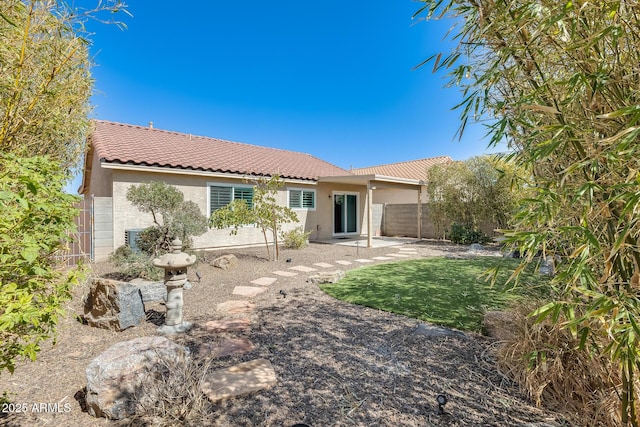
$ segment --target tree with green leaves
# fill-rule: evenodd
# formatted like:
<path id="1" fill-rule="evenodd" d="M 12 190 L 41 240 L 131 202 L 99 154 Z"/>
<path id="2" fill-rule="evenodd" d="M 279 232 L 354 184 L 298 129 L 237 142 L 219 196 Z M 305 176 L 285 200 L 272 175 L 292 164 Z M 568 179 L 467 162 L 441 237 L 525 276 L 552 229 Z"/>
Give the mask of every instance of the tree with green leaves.
<path id="1" fill-rule="evenodd" d="M 253 195 L 250 208 L 244 200 L 238 199 L 233 201 L 225 207 L 214 211 L 210 218 L 210 226 L 218 229 L 231 228 L 231 233 L 236 234 L 240 226 L 252 224 L 260 228 L 263 235 L 268 257 L 271 260 L 269 233 L 274 246 L 273 258 L 278 261 L 279 253 L 278 236 L 284 224 L 298 221 L 295 211 L 278 203 L 276 198 L 278 191 L 284 184 L 278 175 L 274 175 L 268 179 L 262 178 L 254 180 Z"/>
<path id="2" fill-rule="evenodd" d="M 461 132 L 469 121 L 484 120 L 494 145 L 506 142 L 512 151 L 509 158 L 525 169 L 530 179 L 529 194 L 512 221 L 508 241 L 527 255 L 523 263 L 535 262 L 533 256 L 540 251 L 557 257 L 554 301 L 538 309 L 535 314 L 571 331 L 582 349 L 610 359 L 612 372 L 610 387 L 620 398 L 620 411 L 613 423 L 636 426 L 640 424 L 637 413 L 640 361 L 640 248 L 640 92 L 637 85 L 640 72 L 640 5 L 637 1 L 467 0 L 423 0 L 424 5 L 415 15 L 432 19 L 451 19 L 455 27 L 451 33 L 458 44 L 451 52 L 436 53 L 426 61 L 450 75 L 450 85 L 462 89 L 463 100 L 459 105 L 462 119 Z"/>
<path id="3" fill-rule="evenodd" d="M 208 220 L 201 212 L 198 206 L 192 201 L 185 201 L 183 193 L 176 188 L 161 181 L 154 181 L 129 187 L 126 197 L 132 204 L 142 212 L 150 212 L 155 225 L 144 230 L 141 234 L 141 241 L 139 245 L 146 253 L 156 256 L 171 250 L 171 242 L 178 237 L 186 246 L 191 246 L 191 237 L 204 234 L 208 229 Z"/>
<path id="4" fill-rule="evenodd" d="M 51 160 L 59 163 L 65 169 L 75 169 L 82 159 L 85 149 L 85 135 L 88 125 L 88 115 L 91 110 L 89 102 L 93 84 L 90 72 L 91 62 L 89 58 L 88 41 L 83 29 L 84 21 L 107 12 L 122 10 L 123 2 L 116 0 L 97 3 L 96 9 L 80 10 L 63 2 L 48 0 L 3 0 L 0 10 L 0 32 L 2 40 L 0 44 L 0 139 L 0 152 L 6 153 L 10 152 L 26 157 L 37 155 L 49 155 Z"/>
<path id="5" fill-rule="evenodd" d="M 77 198 L 64 193 L 63 187 L 71 172 L 82 160 L 85 148 L 84 137 L 87 126 L 92 82 L 89 70 L 88 43 L 83 25 L 86 20 L 93 18 L 110 21 L 114 11 L 123 10 L 124 4 L 118 0 L 96 1 L 96 8 L 79 10 L 62 1 L 46 0 L 2 0 L 0 8 L 0 198 L 3 209 L 0 221 L 0 371 L 6 369 L 12 372 L 17 361 L 26 357 L 35 360 L 40 342 L 53 334 L 64 302 L 70 297 L 70 287 L 77 282 L 79 270 L 71 270 L 66 274 L 61 273 L 55 257 L 68 243 L 70 234 L 75 228 L 74 218 L 78 212 L 72 207 Z M 109 13 L 110 18 L 100 19 L 102 13 Z"/>
<path id="6" fill-rule="evenodd" d="M 64 272 L 56 257 L 70 243 L 70 232 L 75 229 L 75 218 L 79 212 L 73 205 L 79 198 L 63 192 L 66 173 L 48 157 L 21 158 L 11 154 L 0 156 L 0 200 L 3 208 L 0 217 L 0 371 L 6 370 L 13 372 L 16 362 L 25 358 L 35 360 L 41 342 L 53 334 L 64 302 L 71 298 L 71 287 L 78 282 L 80 271 L 75 269 Z"/>
<path id="7" fill-rule="evenodd" d="M 510 216 L 514 211 L 519 195 L 512 184 L 520 179 L 518 170 L 514 165 L 495 156 L 477 156 L 465 161 L 455 162 L 431 167 L 427 173 L 427 192 L 429 199 L 429 212 L 435 224 L 440 227 L 455 224 L 468 230 L 477 232 L 480 222 L 487 222 L 495 225 L 495 228 L 506 228 Z"/>

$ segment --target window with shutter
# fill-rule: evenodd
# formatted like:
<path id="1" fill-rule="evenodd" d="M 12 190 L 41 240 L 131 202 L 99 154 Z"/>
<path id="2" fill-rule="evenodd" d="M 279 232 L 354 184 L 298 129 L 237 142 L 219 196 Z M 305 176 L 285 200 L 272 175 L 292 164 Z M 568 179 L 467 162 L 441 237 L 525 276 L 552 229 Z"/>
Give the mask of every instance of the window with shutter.
<path id="1" fill-rule="evenodd" d="M 289 207 L 293 209 L 315 209 L 315 191 L 309 190 L 289 189 Z"/>
<path id="2" fill-rule="evenodd" d="M 234 195 L 233 196 L 234 200 L 244 200 L 247 204 L 247 205 L 250 209 L 252 208 L 253 188 L 234 187 L 233 190 Z"/>
<path id="3" fill-rule="evenodd" d="M 289 207 L 292 208 L 300 208 L 301 206 L 301 198 L 302 198 L 301 194 L 301 190 L 289 190 Z"/>
<path id="4" fill-rule="evenodd" d="M 315 192 L 311 191 L 303 191 L 302 194 L 302 207 L 304 208 L 315 209 Z"/>
<path id="5" fill-rule="evenodd" d="M 233 193 L 233 187 L 214 186 L 210 186 L 210 214 L 217 210 L 226 206 L 232 201 Z"/>
<path id="6" fill-rule="evenodd" d="M 226 206 L 234 200 L 245 200 L 249 208 L 252 208 L 253 188 L 249 187 L 240 187 L 216 185 L 209 185 L 210 199 L 209 212 L 210 214 L 217 210 Z"/>

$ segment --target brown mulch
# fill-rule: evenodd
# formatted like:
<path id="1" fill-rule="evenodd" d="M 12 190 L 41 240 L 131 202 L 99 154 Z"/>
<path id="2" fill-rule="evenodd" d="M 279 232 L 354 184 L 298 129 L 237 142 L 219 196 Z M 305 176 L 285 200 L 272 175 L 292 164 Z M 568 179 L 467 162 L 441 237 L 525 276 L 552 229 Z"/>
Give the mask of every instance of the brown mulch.
<path id="1" fill-rule="evenodd" d="M 216 426 L 291 426 L 297 423 L 320 426 L 564 426 L 558 415 L 536 407 L 522 395 L 514 384 L 498 372 L 492 355 L 496 344 L 489 338 L 473 334 L 464 339 L 452 337 L 430 338 L 411 333 L 421 323 L 415 319 L 341 302 L 323 293 L 316 285 L 306 282 L 309 273 L 301 273 L 294 277 L 281 277 L 263 293 L 252 299 L 256 306 L 250 317 L 252 327 L 247 331 L 206 334 L 201 326 L 207 321 L 223 318 L 216 310 L 217 303 L 240 298 L 231 294 L 235 285 L 251 286 L 250 281 L 293 266 L 371 257 L 399 252 L 393 248 L 363 248 L 312 243 L 304 250 L 283 250 L 278 262 L 267 261 L 264 247 L 208 252 L 207 261 L 224 253 L 234 253 L 239 259 L 239 266 L 229 272 L 214 268 L 203 262 L 189 271 L 194 287 L 185 292 L 184 317 L 196 325 L 191 332 L 173 338 L 197 352 L 201 343 L 227 337 L 246 337 L 256 346 L 249 354 L 213 360 L 211 370 L 258 358 L 270 359 L 276 371 L 278 382 L 273 388 L 213 405 L 209 423 Z M 27 404 L 28 412 L 0 416 L 0 426 L 115 426 L 116 422 L 93 418 L 83 411 L 83 389 L 86 384 L 85 369 L 90 361 L 114 343 L 156 333 L 157 324 L 162 322 L 164 307 L 157 305 L 148 307 L 148 322 L 121 332 L 92 328 L 78 321 L 89 286 L 85 284 L 78 287 L 67 316 L 60 326 L 56 345 L 48 345 L 39 353 L 37 362 L 21 363 L 13 375 L 0 373 L 0 391 L 7 390 L 14 403 Z M 436 242 L 411 243 L 422 258 L 466 249 Z M 33 403 L 58 403 L 59 413 L 33 411 Z M 113 273 L 113 266 L 106 263 L 92 266 L 94 275 Z M 438 415 L 437 394 L 445 394 L 448 398 L 445 413 Z M 356 268 L 362 265 L 355 264 L 340 269 Z M 195 271 L 201 274 L 202 280 L 197 282 Z"/>

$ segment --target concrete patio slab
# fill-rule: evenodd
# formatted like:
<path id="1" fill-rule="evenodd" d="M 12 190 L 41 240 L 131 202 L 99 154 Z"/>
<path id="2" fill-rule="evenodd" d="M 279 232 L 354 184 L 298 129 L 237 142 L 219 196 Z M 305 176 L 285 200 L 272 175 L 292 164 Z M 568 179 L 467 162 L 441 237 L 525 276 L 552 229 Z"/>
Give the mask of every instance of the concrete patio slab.
<path id="1" fill-rule="evenodd" d="M 233 295 L 236 295 L 248 297 L 253 297 L 267 290 L 267 288 L 265 287 L 260 287 L 240 286 L 236 286 L 232 292 Z"/>
<path id="2" fill-rule="evenodd" d="M 259 278 L 254 280 L 250 282 L 250 283 L 262 286 L 268 286 L 272 284 L 277 281 L 277 278 L 267 277 L 261 277 Z"/>
<path id="3" fill-rule="evenodd" d="M 215 371 L 208 374 L 201 387 L 201 391 L 213 402 L 228 398 L 236 397 L 244 395 L 270 387 L 276 384 L 276 375 L 271 362 L 265 359 L 259 359 L 248 362 L 242 363 L 232 367 Z"/>
<path id="4" fill-rule="evenodd" d="M 317 269 L 309 267 L 304 266 L 300 265 L 302 266 L 296 266 L 288 268 L 291 270 L 294 270 L 302 272 L 308 272 L 317 271 Z"/>
<path id="5" fill-rule="evenodd" d="M 272 274 L 273 274 L 284 277 L 292 277 L 297 275 L 299 274 L 295 272 L 283 271 L 273 271 Z"/>
<path id="6" fill-rule="evenodd" d="M 375 248 L 399 246 L 408 243 L 418 242 L 419 240 L 415 238 L 405 238 L 391 237 L 377 236 L 372 238 L 372 247 Z M 335 244 L 335 245 L 359 247 L 367 247 L 367 238 L 337 238 L 335 239 L 319 240 L 318 243 Z"/>

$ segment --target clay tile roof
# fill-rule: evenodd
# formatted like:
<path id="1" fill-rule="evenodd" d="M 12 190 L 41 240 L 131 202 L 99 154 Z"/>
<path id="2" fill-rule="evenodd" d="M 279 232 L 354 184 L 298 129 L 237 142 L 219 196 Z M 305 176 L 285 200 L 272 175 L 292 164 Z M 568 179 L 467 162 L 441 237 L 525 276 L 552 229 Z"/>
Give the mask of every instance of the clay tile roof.
<path id="1" fill-rule="evenodd" d="M 356 175 L 364 175 L 373 174 L 420 180 L 426 180 L 427 176 L 427 170 L 434 165 L 450 163 L 454 161 L 448 156 L 440 156 L 438 157 L 428 158 L 389 164 L 354 169 L 350 171 Z"/>
<path id="2" fill-rule="evenodd" d="M 251 175 L 269 176 L 277 173 L 283 178 L 310 180 L 316 180 L 320 176 L 338 176 L 351 175 L 348 171 L 305 153 L 296 152 L 169 131 L 154 128 L 131 125 L 99 120 L 94 120 L 94 129 L 89 139 L 100 160 L 104 162 L 156 166 Z"/>

